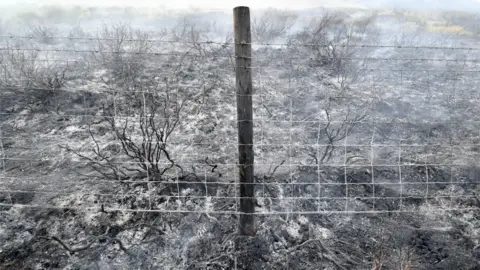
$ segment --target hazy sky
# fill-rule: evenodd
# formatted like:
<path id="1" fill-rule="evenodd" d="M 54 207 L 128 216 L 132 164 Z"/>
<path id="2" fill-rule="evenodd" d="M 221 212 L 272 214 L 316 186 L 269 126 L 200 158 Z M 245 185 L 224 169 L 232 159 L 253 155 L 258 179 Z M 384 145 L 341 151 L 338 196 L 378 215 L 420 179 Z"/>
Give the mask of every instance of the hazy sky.
<path id="1" fill-rule="evenodd" d="M 254 8 L 261 8 L 273 6 L 273 7 L 293 9 L 300 9 L 336 4 L 337 6 L 340 1 L 342 5 L 351 5 L 346 2 L 353 2 L 350 0 L 297 0 L 293 1 L 289 0 L 162 0 L 158 1 L 144 0 L 65 0 L 2 0 L 1 2 L 5 4 L 10 4 L 14 3 L 15 5 L 24 3 L 35 4 L 59 4 L 98 6 L 135 6 L 142 7 L 163 6 L 174 9 L 184 9 L 205 7 L 209 9 L 229 9 L 235 6 L 244 5 Z"/>
<path id="2" fill-rule="evenodd" d="M 357 7 L 374 8 L 385 7 L 389 8 L 396 7 L 400 8 L 439 9 L 480 10 L 480 0 L 383 0 L 286 0 L 158 0 L 154 1 L 150 0 L 0 0 L 0 4 L 7 5 L 36 4 L 84 5 L 89 6 L 126 6 L 149 7 L 157 7 L 161 6 L 173 9 L 182 9 L 199 8 L 219 10 L 230 10 L 234 7 L 240 5 L 245 5 L 255 9 L 271 7 L 290 9 L 305 9 L 317 7 L 327 7 L 340 6 Z"/>

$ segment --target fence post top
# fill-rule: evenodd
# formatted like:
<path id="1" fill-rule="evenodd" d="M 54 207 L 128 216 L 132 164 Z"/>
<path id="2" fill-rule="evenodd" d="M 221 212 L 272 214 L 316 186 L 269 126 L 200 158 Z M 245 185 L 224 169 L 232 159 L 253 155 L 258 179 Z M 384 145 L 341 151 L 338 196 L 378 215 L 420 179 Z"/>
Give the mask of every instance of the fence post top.
<path id="1" fill-rule="evenodd" d="M 249 7 L 245 6 L 238 6 L 234 8 L 234 12 L 236 10 L 242 10 L 249 11 Z"/>

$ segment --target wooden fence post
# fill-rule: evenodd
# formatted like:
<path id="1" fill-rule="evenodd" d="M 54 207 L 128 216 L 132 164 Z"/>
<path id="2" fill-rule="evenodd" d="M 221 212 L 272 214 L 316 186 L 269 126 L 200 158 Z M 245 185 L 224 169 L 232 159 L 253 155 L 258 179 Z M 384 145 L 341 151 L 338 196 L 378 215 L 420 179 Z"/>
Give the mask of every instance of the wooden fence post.
<path id="1" fill-rule="evenodd" d="M 253 213 L 255 212 L 254 175 L 253 130 L 252 85 L 251 64 L 251 40 L 250 17 L 249 8 L 241 6 L 234 8 L 234 35 L 236 62 L 236 79 L 237 113 L 238 129 L 239 173 L 240 195 L 240 209 L 239 232 L 242 235 L 254 236 L 256 231 Z"/>

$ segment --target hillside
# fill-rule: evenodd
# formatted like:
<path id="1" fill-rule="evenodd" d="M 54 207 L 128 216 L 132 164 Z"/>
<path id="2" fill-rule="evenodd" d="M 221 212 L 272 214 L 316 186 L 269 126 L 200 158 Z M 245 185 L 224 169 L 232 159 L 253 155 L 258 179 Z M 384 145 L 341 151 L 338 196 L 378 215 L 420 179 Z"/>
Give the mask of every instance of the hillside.
<path id="1" fill-rule="evenodd" d="M 238 211 L 238 157 L 235 67 L 235 55 L 231 14 L 221 12 L 198 14 L 131 13 L 125 22 L 125 9 L 109 9 L 56 11 L 57 19 L 47 20 L 49 8 L 4 19 L 1 34 L 0 90 L 0 269 L 478 269 L 480 265 L 480 173 L 478 162 L 480 156 L 479 53 L 476 14 L 342 8 L 301 11 L 281 11 L 272 9 L 252 14 L 252 60 L 254 129 L 256 218 L 257 234 L 251 237 L 237 235 Z"/>

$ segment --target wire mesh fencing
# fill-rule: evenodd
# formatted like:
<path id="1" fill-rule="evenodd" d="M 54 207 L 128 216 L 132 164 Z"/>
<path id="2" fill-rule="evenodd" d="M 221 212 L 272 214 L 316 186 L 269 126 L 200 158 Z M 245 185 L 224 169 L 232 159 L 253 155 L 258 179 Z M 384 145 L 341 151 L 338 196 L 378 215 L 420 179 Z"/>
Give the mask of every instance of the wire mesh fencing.
<path id="1" fill-rule="evenodd" d="M 323 63 L 310 48 L 323 44 L 260 44 L 264 46 L 285 46 L 277 52 L 255 51 L 253 68 L 255 80 L 254 111 L 257 184 L 258 214 L 290 213 L 307 214 L 338 212 L 416 211 L 420 201 L 440 203 L 445 210 L 462 209 L 460 200 L 476 199 L 476 163 L 477 130 L 475 86 L 477 82 L 476 59 L 456 59 L 458 49 L 473 52 L 475 48 L 419 47 L 356 45 L 349 46 L 372 49 L 391 49 L 395 54 L 392 58 L 348 57 L 333 59 L 336 65 Z M 154 201 L 167 198 L 175 200 L 194 198 L 204 202 L 188 210 L 179 203 L 177 211 L 205 211 L 235 213 L 236 191 L 236 121 L 232 103 L 234 99 L 231 58 L 232 53 L 221 48 L 233 44 L 207 41 L 198 44 L 219 45 L 218 51 L 200 54 L 187 51 L 163 54 L 151 61 L 147 59 L 122 59 L 129 52 L 43 48 L 5 47 L 3 85 L 2 180 L 19 186 L 5 192 L 22 193 L 69 194 L 55 185 L 73 186 L 71 182 L 143 183 L 149 185 L 171 185 L 172 193 L 161 197 L 153 190 Z M 53 171 L 67 162 L 72 163 L 71 168 L 90 166 L 97 174 L 80 176 L 69 173 L 61 176 L 73 181 L 50 179 L 54 185 L 44 189 L 21 187 L 19 183 L 42 186 L 34 168 L 46 162 Z M 206 200 L 230 200 L 229 210 L 207 209 Z M 125 198 L 124 191 L 117 190 L 111 194 L 93 193 L 91 198 L 108 196 Z M 137 170 L 158 175 L 132 180 Z M 47 62 L 58 70 L 45 75 L 43 62 Z M 185 190 L 202 188 L 202 194 L 185 195 Z M 418 50 L 436 57 L 416 58 Z M 173 211 L 152 206 L 150 201 L 146 210 Z M 28 58 L 25 54 L 30 51 L 45 55 Z M 119 203 L 113 209 L 130 209 Z M 30 173 L 15 175 L 19 168 Z M 77 151 L 69 144 L 82 145 Z M 103 54 L 114 54 L 110 59 L 105 59 Z M 105 70 L 109 65 L 120 70 Z M 195 175 L 195 179 L 188 179 L 188 173 Z M 152 40 L 169 44 L 173 41 Z M 196 69 L 189 74 L 184 68 Z M 186 62 L 174 66 L 179 59 Z M 140 71 L 151 72 L 143 77 Z M 224 79 L 216 75 L 223 71 Z M 85 74 L 94 69 L 96 74 Z"/>
<path id="2" fill-rule="evenodd" d="M 318 52 L 330 44 L 254 44 L 251 67 L 234 67 L 234 43 L 206 41 L 186 43 L 165 40 L 146 40 L 155 45 L 147 50 L 103 50 L 97 47 L 99 39 L 76 37 L 52 37 L 80 44 L 77 50 L 67 43 L 32 48 L 21 42 L 32 37 L 5 36 L 5 46 L 1 48 L 0 148 L 1 152 L 0 205 L 4 208 L 53 209 L 85 213 L 112 213 L 152 215 L 203 215 L 209 220 L 229 219 L 227 231 L 235 224 L 239 198 L 235 77 L 235 68 L 252 68 L 254 85 L 253 104 L 255 171 L 255 214 L 262 229 L 281 221 L 288 223 L 289 233 L 297 238 L 299 228 L 314 220 L 354 218 L 378 215 L 420 214 L 461 219 L 463 213 L 478 213 L 480 206 L 480 171 L 477 164 L 480 157 L 479 79 L 478 48 L 348 44 L 343 55 L 325 55 Z M 239 253 L 225 252 L 225 258 L 210 258 L 206 261 L 238 260 Z M 280 261 L 288 266 L 293 259 L 292 250 L 286 249 Z M 322 235 L 328 232 L 314 231 L 313 235 Z M 381 49 L 383 57 L 374 56 Z M 141 40 L 124 40 L 135 44 Z"/>

